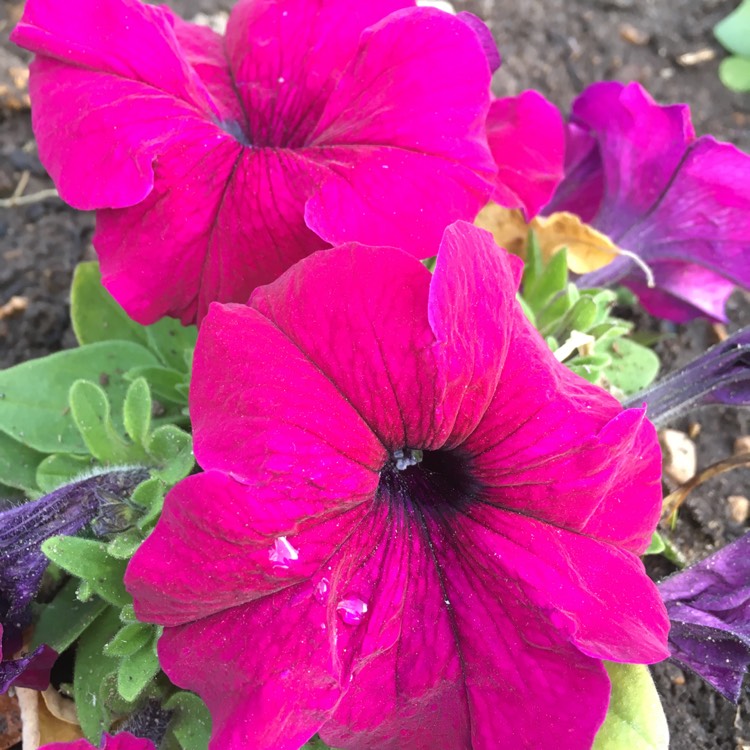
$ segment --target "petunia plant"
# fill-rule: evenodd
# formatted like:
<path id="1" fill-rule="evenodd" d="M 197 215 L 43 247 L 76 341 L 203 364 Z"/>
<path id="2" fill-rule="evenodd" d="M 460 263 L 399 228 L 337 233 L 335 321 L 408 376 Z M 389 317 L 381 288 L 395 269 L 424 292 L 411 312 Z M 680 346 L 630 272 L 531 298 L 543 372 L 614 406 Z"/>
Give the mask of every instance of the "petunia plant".
<path id="1" fill-rule="evenodd" d="M 656 586 L 641 558 L 660 549 L 661 457 L 655 425 L 699 404 L 747 405 L 747 332 L 740 332 L 681 371 L 658 381 L 658 356 L 640 341 L 618 285 L 631 287 L 650 312 L 672 319 L 723 318 L 725 298 L 735 285 L 747 286 L 747 156 L 707 137 L 695 139 L 684 107 L 657 105 L 638 84 L 594 84 L 575 101 L 569 122 L 538 91 L 494 99 L 489 82 L 501 59 L 487 28 L 476 18 L 400 0 L 238 0 L 223 35 L 138 0 L 29 0 L 12 39 L 36 55 L 31 67 L 32 117 L 40 155 L 64 201 L 96 212 L 95 261 L 77 266 L 71 290 L 71 322 L 78 346 L 0 372 L 0 677 L 1 689 L 54 687 L 74 699 L 82 739 L 46 745 L 50 750 L 232 750 L 496 748 L 663 750 L 669 730 L 647 666 L 669 657 L 691 667 L 735 701 L 748 663 L 743 541 Z M 487 203 L 523 227 L 519 244 L 485 232 Z M 582 249 L 593 237 L 599 265 L 581 270 Z"/>

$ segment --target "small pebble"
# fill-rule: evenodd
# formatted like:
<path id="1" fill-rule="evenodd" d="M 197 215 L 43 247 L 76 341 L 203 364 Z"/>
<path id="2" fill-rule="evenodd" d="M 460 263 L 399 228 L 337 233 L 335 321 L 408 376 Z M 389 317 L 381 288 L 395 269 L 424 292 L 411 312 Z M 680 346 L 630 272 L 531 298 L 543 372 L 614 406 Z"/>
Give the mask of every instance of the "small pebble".
<path id="1" fill-rule="evenodd" d="M 750 515 L 750 501 L 747 497 L 739 495 L 732 495 L 727 498 L 731 518 L 736 523 L 740 525 L 744 524 Z"/>
<path id="2" fill-rule="evenodd" d="M 625 41 L 636 46 L 644 46 L 648 44 L 650 40 L 650 35 L 632 25 L 624 22 L 619 28 L 620 37 Z"/>
<path id="3" fill-rule="evenodd" d="M 659 436 L 663 452 L 663 467 L 665 475 L 676 484 L 684 484 L 696 474 L 697 466 L 697 458 L 695 445 L 688 435 L 676 430 L 668 429 L 662 431 Z"/>
<path id="4" fill-rule="evenodd" d="M 746 453 L 750 453 L 750 435 L 744 435 L 736 438 L 734 445 L 734 454 L 736 455 Z"/>

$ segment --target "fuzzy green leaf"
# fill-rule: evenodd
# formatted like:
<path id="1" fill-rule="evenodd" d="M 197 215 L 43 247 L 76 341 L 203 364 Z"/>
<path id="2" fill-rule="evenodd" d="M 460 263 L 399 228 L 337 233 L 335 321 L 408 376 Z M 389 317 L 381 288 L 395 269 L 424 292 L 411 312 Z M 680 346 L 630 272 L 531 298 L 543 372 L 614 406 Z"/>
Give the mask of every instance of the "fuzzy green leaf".
<path id="1" fill-rule="evenodd" d="M 152 472 L 166 483 L 171 485 L 188 475 L 194 466 L 194 459 L 192 451 L 192 439 L 190 434 L 173 425 L 166 425 L 159 428 L 152 433 L 148 446 L 148 454 L 157 462 L 159 469 Z"/>
<path id="2" fill-rule="evenodd" d="M 106 655 L 114 657 L 129 657 L 152 641 L 154 633 L 154 627 L 150 625 L 142 623 L 132 623 L 124 626 L 117 633 L 106 645 L 103 651 Z"/>
<path id="3" fill-rule="evenodd" d="M 722 60 L 719 69 L 719 77 L 724 86 L 733 91 L 743 93 L 750 91 L 750 58 L 736 56 L 732 56 Z"/>
<path id="4" fill-rule="evenodd" d="M 523 296 L 534 312 L 541 311 L 554 296 L 566 289 L 568 277 L 567 254 L 564 249 L 553 255 L 549 262 L 531 283 L 527 284 L 524 277 Z"/>
<path id="5" fill-rule="evenodd" d="M 612 358 L 612 362 L 604 371 L 604 375 L 610 385 L 626 396 L 633 395 L 651 384 L 657 376 L 660 365 L 657 355 L 651 350 L 627 338 L 623 338 L 615 341 L 609 340 L 595 344 L 595 353 L 608 355 Z"/>
<path id="6" fill-rule="evenodd" d="M 211 732 L 211 716 L 204 702 L 196 695 L 185 691 L 181 691 L 173 695 L 164 705 L 164 709 L 175 712 L 166 731 L 173 736 L 184 750 L 207 750 Z"/>
<path id="7" fill-rule="evenodd" d="M 121 660 L 117 675 L 117 686 L 120 696 L 127 701 L 134 701 L 146 688 L 159 671 L 160 667 L 156 651 L 156 632 L 154 628 L 149 628 L 151 637 L 136 651 Z"/>
<path id="8" fill-rule="evenodd" d="M 649 546 L 643 554 L 646 555 L 654 555 L 663 553 L 666 548 L 665 542 L 659 533 L 655 531 L 652 536 Z"/>
<path id="9" fill-rule="evenodd" d="M 750 59 L 750 0 L 744 0 L 735 10 L 715 25 L 713 30 L 716 37 L 725 48 L 734 54 Z"/>
<path id="10" fill-rule="evenodd" d="M 156 364 L 156 358 L 146 349 L 131 342 L 100 342 L 76 349 L 61 351 L 46 357 L 25 362 L 0 372 L 0 431 L 37 451 L 44 453 L 88 453 L 87 448 L 71 417 L 68 399 L 71 386 L 78 380 L 99 376 L 103 388 L 112 404 L 122 404 L 127 386 L 122 373 L 133 367 Z"/>
<path id="11" fill-rule="evenodd" d="M 134 342 L 144 346 L 148 344 L 145 328 L 131 319 L 102 285 L 99 264 L 94 261 L 77 264 L 74 274 L 71 292 L 71 321 L 75 335 L 81 345 L 113 340 Z"/>
<path id="12" fill-rule="evenodd" d="M 110 729 L 111 717 L 107 701 L 102 699 L 102 688 L 109 676 L 114 674 L 118 666 L 118 661 L 103 654 L 104 647 L 121 627 L 117 610 L 110 607 L 86 630 L 77 647 L 74 671 L 74 697 L 79 722 L 86 737 L 98 747 L 102 732 Z"/>
<path id="13" fill-rule="evenodd" d="M 126 432 L 136 445 L 144 446 L 150 429 L 152 404 L 149 386 L 145 378 L 138 378 L 131 383 L 127 391 L 123 408 L 123 421 Z"/>
<path id="14" fill-rule="evenodd" d="M 36 477 L 38 467 L 45 458 L 45 454 L 37 451 L 12 438 L 4 433 L 0 432 L 0 484 L 22 490 L 29 494 L 35 493 L 38 488 Z"/>
<path id="15" fill-rule="evenodd" d="M 107 545 L 107 551 L 110 556 L 118 559 L 128 561 L 142 543 L 144 539 L 143 534 L 136 528 L 117 534 Z"/>
<path id="16" fill-rule="evenodd" d="M 126 565 L 126 561 L 115 559 L 108 554 L 105 543 L 71 536 L 59 536 L 46 540 L 42 545 L 42 550 L 49 559 L 73 575 L 84 580 L 94 592 L 113 605 L 120 606 L 130 603 L 131 598 L 125 589 L 123 579 Z"/>
<path id="17" fill-rule="evenodd" d="M 176 370 L 160 366 L 134 367 L 124 376 L 130 381 L 139 378 L 145 378 L 154 394 L 159 398 L 175 404 L 186 404 L 187 400 L 177 387 L 185 383 L 187 375 Z"/>
<path id="18" fill-rule="evenodd" d="M 621 664 L 604 662 L 609 675 L 612 687 L 609 709 L 604 723 L 597 734 L 592 750 L 667 750 L 669 742 L 669 734 L 666 720 L 659 696 L 647 667 L 643 665 Z"/>
<path id="19" fill-rule="evenodd" d="M 157 323 L 145 328 L 150 348 L 159 358 L 166 367 L 184 373 L 189 372 L 186 363 L 185 352 L 194 349 L 197 337 L 197 328 L 193 326 L 183 326 L 177 319 L 165 318 Z"/>
<path id="20" fill-rule="evenodd" d="M 48 493 L 80 476 L 90 470 L 94 465 L 93 458 L 89 455 L 61 454 L 53 454 L 44 459 L 40 464 L 37 470 L 36 477 L 37 484 L 43 492 Z"/>
<path id="21" fill-rule="evenodd" d="M 97 597 L 85 602 L 80 601 L 76 594 L 78 579 L 70 579 L 56 595 L 53 600 L 40 609 L 40 614 L 34 629 L 30 650 L 44 643 L 61 653 L 74 643 L 78 638 L 108 606 L 105 601 Z"/>
<path id="22" fill-rule="evenodd" d="M 145 529 L 158 518 L 161 512 L 165 495 L 166 488 L 164 483 L 161 479 L 154 477 L 143 482 L 135 489 L 130 500 L 138 505 L 144 508 L 144 513 L 138 520 L 137 524 L 140 529 Z"/>

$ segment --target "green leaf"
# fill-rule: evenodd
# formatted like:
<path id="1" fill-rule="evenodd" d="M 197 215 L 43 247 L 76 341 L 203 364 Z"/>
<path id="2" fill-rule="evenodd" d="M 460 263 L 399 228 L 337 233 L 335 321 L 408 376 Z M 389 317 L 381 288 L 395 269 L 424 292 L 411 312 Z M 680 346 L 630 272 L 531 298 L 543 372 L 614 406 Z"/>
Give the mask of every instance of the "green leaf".
<path id="1" fill-rule="evenodd" d="M 648 548 L 645 550 L 644 555 L 654 555 L 663 553 L 666 548 L 665 542 L 659 533 L 655 531 L 652 536 L 652 538 Z"/>
<path id="2" fill-rule="evenodd" d="M 102 699 L 101 690 L 108 677 L 114 674 L 118 666 L 118 661 L 103 654 L 104 647 L 121 627 L 117 610 L 110 606 L 84 633 L 77 646 L 74 670 L 74 697 L 79 722 L 84 733 L 89 740 L 98 746 L 103 731 L 110 729 L 111 718 L 107 702 Z"/>
<path id="3" fill-rule="evenodd" d="M 106 602 L 98 597 L 82 603 L 76 595 L 78 579 L 70 579 L 48 604 L 40 608 L 40 614 L 35 626 L 30 647 L 30 651 L 45 643 L 60 654 L 75 642 L 78 638 L 108 606 Z"/>
<path id="4" fill-rule="evenodd" d="M 79 380 L 72 385 L 69 397 L 72 417 L 91 454 L 103 463 L 120 464 L 134 462 L 143 457 L 141 452 L 134 446 L 128 445 L 117 432 L 111 419 L 109 400 L 102 388 L 86 380 Z"/>
<path id="5" fill-rule="evenodd" d="M 731 56 L 721 61 L 719 69 L 719 77 L 724 86 L 733 91 L 740 92 L 746 92 L 750 91 L 750 59 L 746 57 Z"/>
<path id="6" fill-rule="evenodd" d="M 332 750 L 329 746 L 324 743 L 318 736 L 316 736 L 303 746 L 300 750 Z"/>
<path id="7" fill-rule="evenodd" d="M 194 457 L 192 451 L 192 438 L 188 433 L 173 425 L 165 425 L 152 432 L 147 448 L 149 455 L 158 463 L 159 468 L 152 473 L 170 485 L 185 477 L 192 471 L 194 464 Z"/>
<path id="8" fill-rule="evenodd" d="M 126 657 L 130 656 L 152 641 L 155 628 L 151 625 L 140 623 L 132 623 L 124 626 L 117 633 L 106 645 L 103 650 L 106 655 L 116 657 Z"/>
<path id="9" fill-rule="evenodd" d="M 144 513 L 139 519 L 137 524 L 140 529 L 146 529 L 148 525 L 156 520 L 161 512 L 165 495 L 166 488 L 161 479 L 155 477 L 147 480 L 138 485 L 131 496 L 131 501 L 144 508 Z"/>
<path id="10" fill-rule="evenodd" d="M 647 667 L 643 665 L 620 664 L 604 662 L 609 675 L 612 687 L 609 709 L 604 723 L 596 736 L 592 750 L 668 750 L 669 734 L 666 719 L 659 696 Z"/>
<path id="11" fill-rule="evenodd" d="M 119 340 L 134 342 L 146 346 L 148 342 L 145 328 L 131 319 L 102 285 L 99 265 L 96 261 L 77 264 L 74 274 L 71 292 L 71 319 L 74 332 L 80 344 L 84 345 L 97 342 Z"/>
<path id="12" fill-rule="evenodd" d="M 211 732 L 211 716 L 205 704 L 197 695 L 181 690 L 164 703 L 164 710 L 175 712 L 167 729 L 167 733 L 172 735 L 184 750 L 207 750 Z"/>
<path id="13" fill-rule="evenodd" d="M 736 55 L 744 57 L 750 57 L 750 0 L 744 0 L 739 7 L 715 25 L 713 30 L 716 37 L 725 48 Z"/>
<path id="14" fill-rule="evenodd" d="M 187 400 L 178 387 L 186 382 L 187 375 L 172 369 L 159 366 L 133 367 L 125 376 L 129 381 L 138 378 L 145 378 L 154 394 L 164 400 L 177 404 L 186 404 Z"/>
<path id="15" fill-rule="evenodd" d="M 107 553 L 112 557 L 123 560 L 129 560 L 144 540 L 143 534 L 136 528 L 134 528 L 116 535 L 107 545 Z"/>
<path id="16" fill-rule="evenodd" d="M 626 396 L 633 395 L 646 387 L 653 382 L 658 373 L 660 365 L 657 355 L 651 350 L 627 338 L 623 338 L 615 341 L 608 340 L 603 342 L 597 342 L 594 347 L 596 353 L 609 355 L 612 359 L 611 363 L 604 371 L 604 375 L 609 384 Z"/>
<path id="17" fill-rule="evenodd" d="M 146 335 L 148 339 L 149 348 L 155 353 L 166 367 L 186 374 L 188 370 L 186 363 L 185 352 L 195 349 L 197 334 L 197 326 L 184 326 L 177 320 L 169 318 L 164 318 L 158 322 L 145 328 Z"/>
<path id="18" fill-rule="evenodd" d="M 567 254 L 564 249 L 553 255 L 549 262 L 530 284 L 523 283 L 523 297 L 535 312 L 542 310 L 547 303 L 556 295 L 566 289 L 568 277 Z"/>
<path id="19" fill-rule="evenodd" d="M 127 391 L 123 408 L 123 423 L 127 433 L 134 443 L 144 447 L 150 429 L 152 404 L 150 391 L 147 381 L 142 378 L 138 378 L 131 383 Z"/>
<path id="20" fill-rule="evenodd" d="M 120 696 L 127 701 L 134 701 L 148 686 L 160 669 L 156 649 L 156 632 L 154 628 L 150 628 L 150 636 L 146 643 L 133 653 L 121 660 L 117 675 L 117 686 Z"/>
<path id="21" fill-rule="evenodd" d="M 154 354 L 132 342 L 96 342 L 76 349 L 62 351 L 43 358 L 25 362 L 0 372 L 0 431 L 37 451 L 44 453 L 87 453 L 87 448 L 70 415 L 68 397 L 71 386 L 78 380 L 98 375 L 111 403 L 122 404 L 127 386 L 122 373 L 131 368 L 156 364 Z"/>
<path id="22" fill-rule="evenodd" d="M 107 552 L 105 543 L 72 536 L 59 536 L 46 540 L 42 545 L 42 550 L 49 559 L 71 574 L 85 580 L 94 592 L 113 605 L 120 606 L 130 603 L 132 599 L 125 589 L 123 579 L 127 561 L 114 559 Z"/>
<path id="23" fill-rule="evenodd" d="M 90 470 L 94 465 L 93 458 L 89 455 L 61 454 L 53 454 L 44 459 L 37 468 L 36 481 L 42 492 L 48 493 L 69 482 Z"/>
<path id="24" fill-rule="evenodd" d="M 38 488 L 36 478 L 38 466 L 42 463 L 45 455 L 15 440 L 4 433 L 0 432 L 0 484 L 22 490 L 27 493 L 34 494 Z"/>

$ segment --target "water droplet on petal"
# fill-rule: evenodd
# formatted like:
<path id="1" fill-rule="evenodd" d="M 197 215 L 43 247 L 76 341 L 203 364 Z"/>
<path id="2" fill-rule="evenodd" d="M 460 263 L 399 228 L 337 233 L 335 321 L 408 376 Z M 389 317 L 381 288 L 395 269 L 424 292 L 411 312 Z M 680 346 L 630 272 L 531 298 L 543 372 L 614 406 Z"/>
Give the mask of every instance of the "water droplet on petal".
<path id="1" fill-rule="evenodd" d="M 279 76 L 277 80 L 278 83 L 281 84 L 285 83 L 285 79 L 283 76 Z"/>
<path id="2" fill-rule="evenodd" d="M 299 556 L 299 552 L 288 540 L 285 536 L 281 536 L 274 540 L 274 546 L 269 552 L 269 559 L 277 568 L 289 569 L 289 562 L 297 560 Z"/>
<path id="3" fill-rule="evenodd" d="M 351 625 L 356 625 L 360 623 L 368 610 L 367 604 L 359 598 L 353 597 L 341 600 L 337 605 L 337 610 L 344 623 Z"/>
<path id="4" fill-rule="evenodd" d="M 316 585 L 314 591 L 314 596 L 316 600 L 320 604 L 325 604 L 328 598 L 330 588 L 330 584 L 327 578 L 322 578 Z"/>

